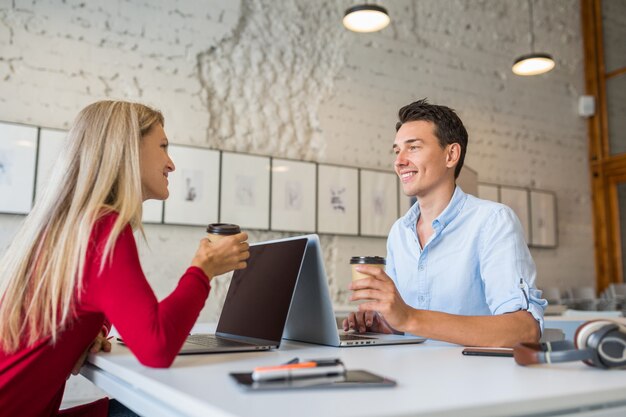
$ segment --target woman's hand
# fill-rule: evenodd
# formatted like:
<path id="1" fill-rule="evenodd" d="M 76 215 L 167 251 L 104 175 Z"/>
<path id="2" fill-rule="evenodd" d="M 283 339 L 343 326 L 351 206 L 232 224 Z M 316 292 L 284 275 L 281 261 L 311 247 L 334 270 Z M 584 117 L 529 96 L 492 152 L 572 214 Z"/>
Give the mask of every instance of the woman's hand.
<path id="1" fill-rule="evenodd" d="M 247 233 L 243 232 L 238 234 L 224 237 L 216 242 L 211 242 L 206 238 L 202 239 L 195 255 L 192 261 L 192 266 L 200 267 L 211 280 L 214 277 L 236 269 L 244 269 L 247 265 L 246 261 L 250 256 L 249 249 L 249 245 L 246 241 L 248 237 Z"/>
<path id="2" fill-rule="evenodd" d="M 87 355 L 91 353 L 97 353 L 101 351 L 107 352 L 111 352 L 111 344 L 104 333 L 105 332 L 101 332 L 95 339 L 92 343 L 79 358 L 72 370 L 72 375 L 77 375 L 80 371 L 85 362 Z"/>

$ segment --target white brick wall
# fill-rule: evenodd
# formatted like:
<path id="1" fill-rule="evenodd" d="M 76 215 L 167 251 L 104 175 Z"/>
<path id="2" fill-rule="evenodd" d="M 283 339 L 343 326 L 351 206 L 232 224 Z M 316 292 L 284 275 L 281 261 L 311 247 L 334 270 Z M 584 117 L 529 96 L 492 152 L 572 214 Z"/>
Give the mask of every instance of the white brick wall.
<path id="1" fill-rule="evenodd" d="M 536 49 L 554 54 L 558 68 L 545 76 L 526 78 L 515 77 L 510 70 L 514 57 L 529 52 L 527 2 L 512 0 L 397 0 L 382 2 L 391 14 L 393 25 L 378 34 L 358 34 L 345 31 L 339 22 L 350 0 L 299 0 L 294 2 L 194 0 L 122 1 L 0 0 L 0 120 L 66 129 L 78 111 L 90 102 L 107 97 L 141 101 L 159 107 L 166 116 L 166 130 L 172 142 L 222 149 L 362 167 L 392 169 L 391 147 L 397 109 L 415 99 L 427 97 L 433 102 L 456 108 L 469 129 L 470 141 L 466 163 L 478 171 L 480 181 L 553 190 L 557 193 L 559 248 L 551 250 L 532 250 L 538 269 L 539 286 L 594 285 L 594 268 L 585 120 L 576 115 L 577 97 L 584 93 L 583 58 L 578 0 L 555 0 L 534 2 Z M 145 271 L 160 298 L 168 294 L 191 258 L 203 229 L 152 225 L 146 228 L 149 246 L 139 243 Z M 341 303 L 349 277 L 348 258 L 355 254 L 385 254 L 384 239 L 321 237 L 334 296 Z M 220 278 L 200 319 L 215 320 L 220 309 L 228 278 Z M 21 217 L 0 215 L 0 250 L 8 245 Z M 252 232 L 252 241 L 280 236 L 275 233 Z"/>

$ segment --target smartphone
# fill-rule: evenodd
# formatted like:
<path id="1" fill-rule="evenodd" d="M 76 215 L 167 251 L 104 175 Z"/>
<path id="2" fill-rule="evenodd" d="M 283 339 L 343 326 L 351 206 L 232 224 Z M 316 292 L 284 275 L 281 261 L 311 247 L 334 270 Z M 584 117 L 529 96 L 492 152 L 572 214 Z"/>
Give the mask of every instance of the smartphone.
<path id="1" fill-rule="evenodd" d="M 313 388 L 337 388 L 392 387 L 396 385 L 396 381 L 362 370 L 352 370 L 340 375 L 321 377 L 302 378 L 286 380 L 274 380 L 257 382 L 252 379 L 251 373 L 233 373 L 229 374 L 242 386 L 251 390 L 275 390 Z"/>
<path id="2" fill-rule="evenodd" d="M 486 356 L 509 357 L 513 357 L 513 348 L 485 347 L 468 347 L 463 349 L 462 354 L 470 356 Z"/>

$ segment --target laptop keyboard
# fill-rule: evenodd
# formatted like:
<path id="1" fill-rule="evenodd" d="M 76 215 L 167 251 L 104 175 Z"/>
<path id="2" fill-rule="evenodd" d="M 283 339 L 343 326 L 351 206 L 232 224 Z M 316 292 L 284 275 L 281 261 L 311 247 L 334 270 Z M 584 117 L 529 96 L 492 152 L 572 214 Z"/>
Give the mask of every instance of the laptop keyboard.
<path id="1" fill-rule="evenodd" d="M 235 346 L 250 345 L 249 343 L 234 341 L 226 339 L 215 337 L 214 335 L 206 334 L 194 334 L 187 337 L 186 341 L 190 343 L 212 348 L 213 347 L 228 347 Z"/>

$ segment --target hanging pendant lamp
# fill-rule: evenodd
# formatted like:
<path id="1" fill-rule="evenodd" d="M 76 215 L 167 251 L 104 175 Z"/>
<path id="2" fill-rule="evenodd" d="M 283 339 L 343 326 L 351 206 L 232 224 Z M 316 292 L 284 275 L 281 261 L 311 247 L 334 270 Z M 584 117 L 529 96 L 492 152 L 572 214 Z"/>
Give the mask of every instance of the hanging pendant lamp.
<path id="1" fill-rule="evenodd" d="M 351 7 L 346 10 L 343 20 L 344 26 L 348 29 L 355 32 L 373 32 L 378 31 L 386 27 L 390 23 L 390 19 L 386 9 L 377 5 L 365 4 Z"/>
<path id="2" fill-rule="evenodd" d="M 534 52 L 534 41 L 533 18 L 532 0 L 528 0 L 529 16 L 530 49 L 531 53 L 518 57 L 514 62 L 512 69 L 513 73 L 523 76 L 529 76 L 542 74 L 551 71 L 555 66 L 555 62 L 551 55 L 546 53 L 538 53 Z"/>

